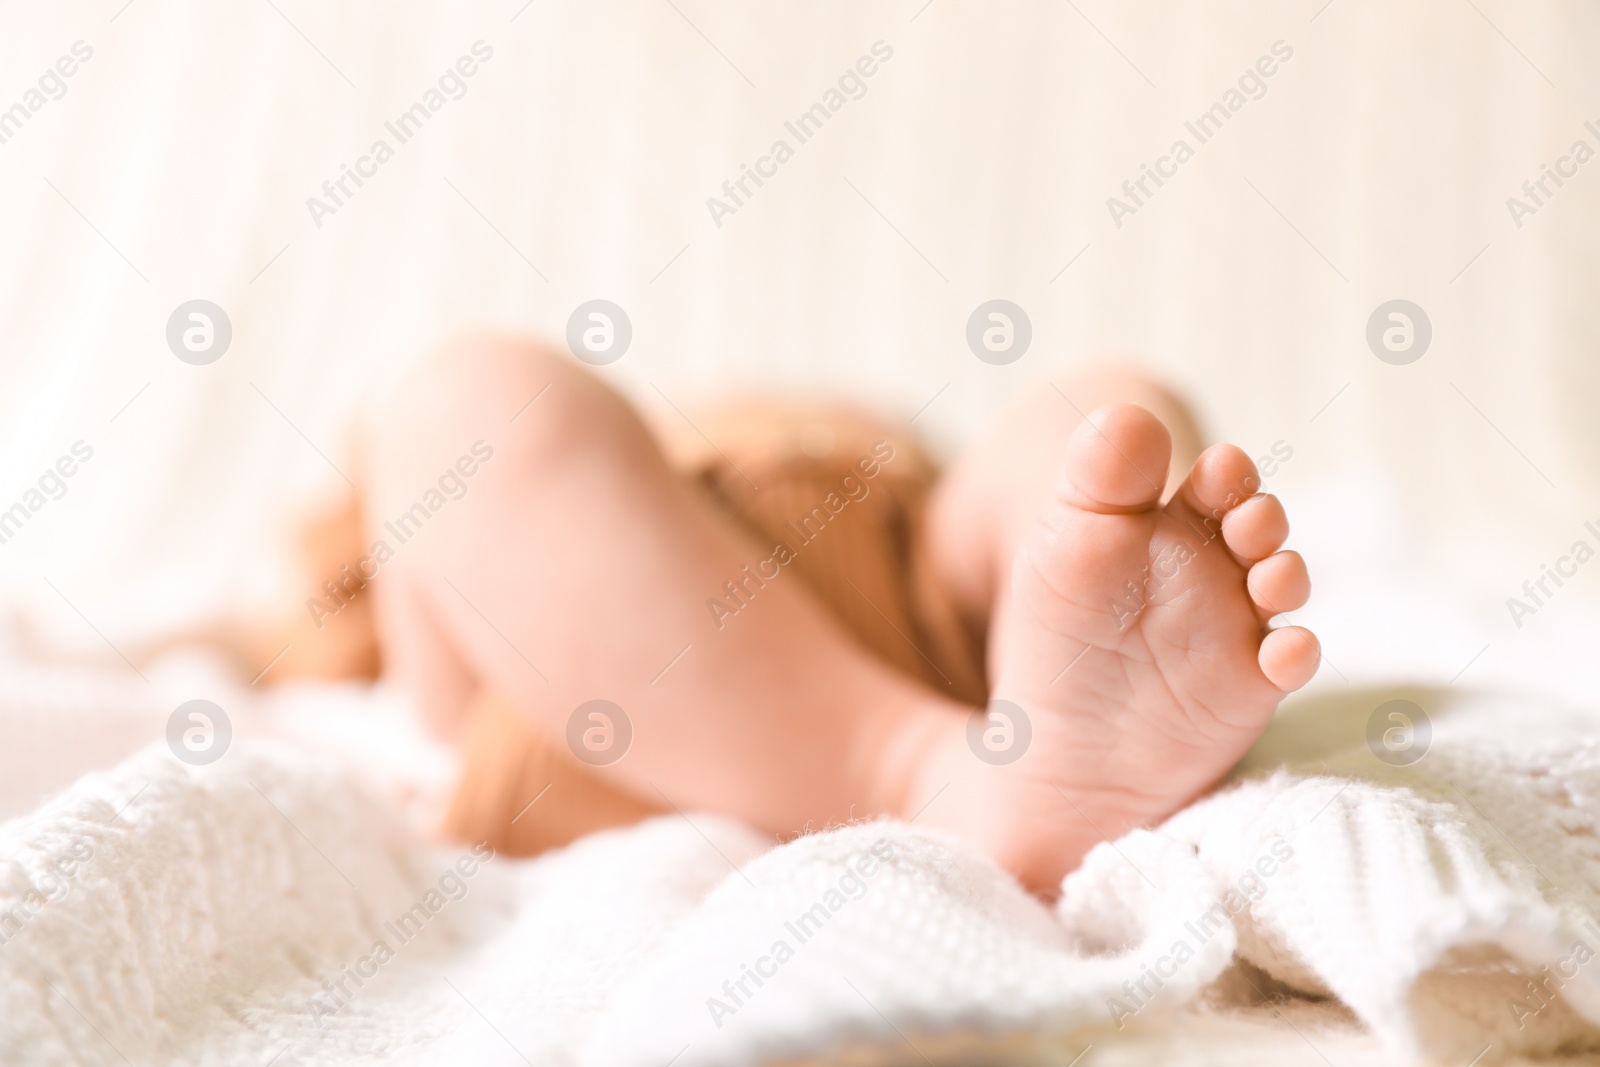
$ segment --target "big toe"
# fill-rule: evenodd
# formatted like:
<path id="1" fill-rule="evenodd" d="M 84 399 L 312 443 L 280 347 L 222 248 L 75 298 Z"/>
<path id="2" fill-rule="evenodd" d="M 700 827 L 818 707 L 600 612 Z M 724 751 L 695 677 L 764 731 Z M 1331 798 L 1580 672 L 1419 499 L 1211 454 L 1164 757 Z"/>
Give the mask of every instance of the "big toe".
<path id="1" fill-rule="evenodd" d="M 1132 403 L 1118 403 L 1095 409 L 1069 438 L 1064 465 L 1063 491 L 1069 503 L 1087 510 L 1106 513 L 1138 511 L 1155 505 L 1161 498 L 1171 457 L 1172 439 L 1165 426 L 1152 413 Z"/>

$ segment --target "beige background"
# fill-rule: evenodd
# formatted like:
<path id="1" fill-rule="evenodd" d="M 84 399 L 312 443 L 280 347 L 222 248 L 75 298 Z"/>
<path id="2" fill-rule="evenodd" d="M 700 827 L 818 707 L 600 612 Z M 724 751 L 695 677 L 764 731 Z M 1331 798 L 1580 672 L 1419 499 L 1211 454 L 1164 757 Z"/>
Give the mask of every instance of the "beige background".
<path id="1" fill-rule="evenodd" d="M 0 153 L 0 508 L 81 437 L 96 456 L 0 553 L 6 640 L 114 659 L 86 621 L 115 641 L 200 620 L 276 584 L 281 529 L 291 511 L 341 487 L 352 413 L 431 343 L 481 325 L 559 338 L 576 304 L 605 296 L 632 316 L 633 348 L 602 374 L 660 418 L 742 390 L 846 396 L 923 428 L 952 451 L 1019 390 L 1117 352 L 1162 372 L 1199 403 L 1209 427 L 1259 453 L 1283 440 L 1295 454 L 1271 485 L 1288 499 L 1319 578 L 1400 575 L 1468 605 L 1445 659 L 1463 663 L 1476 646 L 1569 640 L 1558 620 L 1600 587 L 1588 572 L 1528 629 L 1512 630 L 1503 600 L 1600 516 L 1597 447 L 1600 162 L 1592 163 L 1519 231 L 1504 201 L 1600 120 L 1600 7 L 1576 3 L 1121 3 L 897 4 L 469 3 L 396 16 L 385 6 L 256 0 L 218 5 L 116 1 L 0 11 L 0 108 L 81 38 L 95 55 Z M 495 57 L 344 209 L 315 228 L 304 204 L 480 38 Z M 1145 209 L 1115 228 L 1104 203 L 1280 39 L 1295 55 Z M 744 208 L 717 229 L 704 203 L 881 38 L 895 56 Z M 993 296 L 1017 301 L 1032 317 L 1033 348 L 1013 366 L 986 366 L 964 347 L 966 316 Z M 208 368 L 179 363 L 162 336 L 173 307 L 196 296 L 218 301 L 233 319 L 232 350 Z M 1433 348 L 1409 368 L 1381 364 L 1363 342 L 1368 314 L 1395 296 L 1418 301 L 1433 319 Z M 1417 636 L 1416 621 L 1346 598 L 1349 630 Z"/>

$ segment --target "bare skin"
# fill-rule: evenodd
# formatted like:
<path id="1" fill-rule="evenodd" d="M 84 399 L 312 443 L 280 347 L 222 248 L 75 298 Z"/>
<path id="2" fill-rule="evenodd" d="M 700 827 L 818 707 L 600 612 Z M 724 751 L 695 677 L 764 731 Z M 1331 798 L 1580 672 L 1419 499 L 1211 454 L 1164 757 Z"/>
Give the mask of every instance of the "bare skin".
<path id="1" fill-rule="evenodd" d="M 1047 894 L 1093 844 L 1163 818 L 1213 784 L 1260 735 L 1284 694 L 1309 682 L 1321 657 L 1315 638 L 1303 628 L 1264 629 L 1273 615 L 1305 605 L 1311 586 L 1299 554 L 1280 550 L 1289 528 L 1278 499 L 1256 493 L 1260 480 L 1250 459 L 1233 445 L 1206 449 L 1169 501 L 1162 503 L 1173 452 L 1169 433 L 1150 412 L 1128 403 L 1098 408 L 1071 430 L 1053 489 L 1028 522 L 998 520 L 994 537 L 995 597 L 990 613 L 989 652 L 993 696 L 1024 708 L 1034 735 L 1021 759 L 1000 767 L 974 767 L 968 737 L 946 737 L 944 756 L 925 764 L 924 791 L 952 785 L 928 817 L 964 837 L 986 840 L 989 853 L 1034 889 Z"/>
<path id="2" fill-rule="evenodd" d="M 1272 615 L 1303 605 L 1310 587 L 1299 556 L 1278 551 L 1288 527 L 1276 499 L 1257 495 L 1250 460 L 1228 445 L 1209 449 L 1169 503 L 1160 499 L 1194 434 L 1179 404 L 1137 376 L 1106 376 L 1042 393 L 949 473 L 931 505 L 929 539 L 938 572 L 987 643 L 993 696 L 1025 708 L 1033 738 L 1020 760 L 995 767 L 973 755 L 966 731 L 974 713 L 860 650 L 796 583 L 771 582 L 736 625 L 717 630 L 703 603 L 769 547 L 749 543 L 670 470 L 650 434 L 625 402 L 575 362 L 523 342 L 487 339 L 457 344 L 408 380 L 370 423 L 363 476 L 371 536 L 395 548 L 374 582 L 384 659 L 400 668 L 441 737 L 458 737 L 473 693 L 490 685 L 549 736 L 564 737 L 574 708 L 597 697 L 625 708 L 634 732 L 627 755 L 598 773 L 653 805 L 726 812 L 778 834 L 880 815 L 917 819 L 960 836 L 1046 896 L 1100 839 L 1163 818 L 1222 776 L 1261 730 L 1284 693 L 1307 682 L 1318 665 L 1316 640 L 1298 628 L 1265 629 Z M 482 441 L 461 490 L 400 545 L 388 527 Z M 1163 424 L 1146 407 L 1180 428 L 1178 457 Z"/>

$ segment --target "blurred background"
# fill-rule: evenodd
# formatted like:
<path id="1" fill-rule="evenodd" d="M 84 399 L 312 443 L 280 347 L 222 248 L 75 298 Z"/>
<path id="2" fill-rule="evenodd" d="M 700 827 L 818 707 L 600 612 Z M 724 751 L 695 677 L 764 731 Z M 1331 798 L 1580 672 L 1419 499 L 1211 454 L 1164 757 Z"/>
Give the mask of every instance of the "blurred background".
<path id="1" fill-rule="evenodd" d="M 1301 619 L 1325 635 L 1327 685 L 1369 677 L 1509 679 L 1590 693 L 1600 567 L 1581 568 L 1534 615 L 1514 621 L 1505 601 L 1600 525 L 1599 161 L 1579 165 L 1576 141 L 1600 151 L 1600 6 L 1576 2 L 1285 3 L 929 2 L 732 5 L 683 0 L 587 4 L 517 0 L 409 7 L 271 0 L 195 5 L 150 0 L 0 7 L 0 291 L 0 510 L 22 501 L 30 513 L 0 546 L 0 647 L 15 658 L 90 663 L 127 675 L 126 650 L 316 591 L 287 588 L 295 523 L 347 489 L 352 420 L 406 365 L 452 334 L 485 328 L 562 340 L 574 308 L 596 298 L 618 304 L 633 326 L 625 356 L 597 371 L 662 422 L 736 394 L 842 398 L 914 425 L 947 457 L 1027 387 L 1115 357 L 1159 372 L 1197 405 L 1209 434 L 1282 459 L 1267 485 L 1285 498 L 1319 591 Z M 966 341 L 969 316 L 991 299 L 1013 301 L 1032 324 L 1028 349 L 1005 366 L 979 360 Z M 168 318 L 191 299 L 223 308 L 232 339 L 215 362 L 191 366 L 168 347 Z M 1432 341 L 1409 363 L 1382 360 L 1367 339 L 1376 308 L 1409 300 L 1426 314 Z M 875 72 L 844 84 L 838 109 L 803 144 L 788 128 L 867 56 Z M 80 441 L 93 454 L 35 511 L 27 494 Z M 783 139 L 793 155 L 735 201 L 723 190 Z M 439 106 L 402 144 L 388 126 L 433 91 Z M 1228 118 L 1202 142 L 1187 126 L 1220 102 Z M 369 175 L 335 199 L 323 187 L 359 165 Z M 1181 138 L 1195 150 L 1181 165 L 1160 162 Z M 1144 167 L 1173 171 L 1134 196 Z M 381 139 L 393 153 L 363 164 Z"/>

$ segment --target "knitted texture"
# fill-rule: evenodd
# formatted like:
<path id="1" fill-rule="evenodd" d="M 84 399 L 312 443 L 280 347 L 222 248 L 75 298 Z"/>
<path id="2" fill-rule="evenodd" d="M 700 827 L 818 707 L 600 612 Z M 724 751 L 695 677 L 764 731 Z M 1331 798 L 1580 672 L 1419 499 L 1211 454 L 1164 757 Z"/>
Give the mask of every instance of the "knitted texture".
<path id="1" fill-rule="evenodd" d="M 1363 750 L 1247 779 L 1195 804 L 1155 831 L 1137 831 L 1092 851 L 1052 910 L 965 848 L 901 823 L 858 823 L 776 846 L 725 818 L 674 815 L 590 837 L 533 861 L 512 861 L 466 847 L 444 850 L 418 841 L 337 771 L 293 751 L 246 743 L 213 768 L 195 771 L 154 748 L 76 786 L 0 830 L 0 1061 L 38 1063 L 266 1063 L 343 1063 L 387 1056 L 420 1063 L 747 1064 L 821 1056 L 846 1046 L 937 1048 L 958 1037 L 1086 1034 L 1107 1045 L 1205 1000 L 1211 1011 L 1243 1013 L 1267 995 L 1287 1009 L 1309 997 L 1338 998 L 1391 1054 L 1480 1062 L 1600 1043 L 1594 904 L 1600 881 L 1600 745 L 1573 739 L 1508 753 L 1503 745 L 1461 736 L 1410 768 L 1387 769 Z"/>

